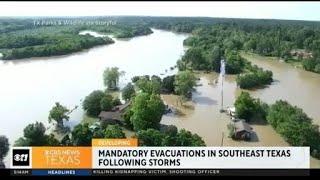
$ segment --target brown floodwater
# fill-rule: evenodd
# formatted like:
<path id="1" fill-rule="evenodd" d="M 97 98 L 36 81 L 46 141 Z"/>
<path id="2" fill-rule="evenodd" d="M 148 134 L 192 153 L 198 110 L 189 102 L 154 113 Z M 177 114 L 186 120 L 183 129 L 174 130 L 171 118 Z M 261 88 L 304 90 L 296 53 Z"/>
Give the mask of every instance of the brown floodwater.
<path id="1" fill-rule="evenodd" d="M 274 58 L 263 57 L 256 55 L 242 54 L 242 55 L 247 59 L 258 66 L 272 71 L 275 81 L 273 84 L 263 89 L 261 89 L 251 92 L 254 97 L 258 97 L 264 101 L 268 103 L 273 103 L 277 100 L 282 99 L 286 100 L 290 103 L 299 107 L 303 109 L 306 114 L 313 119 L 314 123 L 320 125 L 320 84 L 320 74 L 315 73 L 306 71 L 302 69 L 296 68 L 289 64 L 275 60 Z"/>
<path id="2" fill-rule="evenodd" d="M 153 34 L 134 38 L 127 40 L 118 40 L 113 44 L 94 48 L 67 56 L 34 58 L 10 61 L 0 61 L 0 80 L 1 84 L 0 93 L 0 122 L 6 126 L 0 126 L 0 133 L 8 136 L 12 145 L 15 140 L 22 135 L 23 128 L 28 124 L 37 121 L 47 123 L 48 112 L 57 100 L 71 109 L 76 105 L 80 106 L 73 114 L 68 125 L 72 126 L 80 121 L 83 115 L 81 108 L 81 100 L 94 89 L 103 89 L 102 78 L 103 70 L 107 67 L 116 66 L 127 73 L 121 80 L 121 87 L 135 75 L 154 74 L 161 76 L 175 73 L 177 70 L 165 72 L 170 67 L 174 66 L 185 50 L 181 43 L 188 35 L 155 30 Z M 175 125 L 179 128 L 184 128 L 201 136 L 208 146 L 288 146 L 281 136 L 275 132 L 271 126 L 263 124 L 252 124 L 253 129 L 256 133 L 252 142 L 234 141 L 227 137 L 227 124 L 231 122 L 228 116 L 219 112 L 221 104 L 220 89 L 219 84 L 213 84 L 214 79 L 218 79 L 218 74 L 200 74 L 201 79 L 191 102 L 184 103 L 181 107 L 179 98 L 172 95 L 163 95 L 162 97 L 168 105 L 178 106 L 181 113 L 177 115 L 163 115 L 162 123 Z M 302 108 L 309 116 L 313 118 L 315 123 L 320 124 L 319 100 L 320 96 L 320 75 L 295 68 L 287 64 L 274 61 L 260 61 L 263 57 L 255 56 L 246 56 L 250 61 L 262 67 L 273 71 L 276 82 L 267 88 L 249 92 L 255 97 L 260 97 L 264 102 L 272 103 L 279 99 L 284 99 Z M 233 105 L 235 99 L 240 92 L 235 83 L 235 76 L 226 75 L 224 86 L 224 108 Z M 320 161 L 311 158 L 311 167 L 320 167 Z M 126 136 L 132 136 L 132 132 L 126 131 Z"/>
<path id="3" fill-rule="evenodd" d="M 94 90 L 100 89 L 104 89 L 102 75 L 105 68 L 110 67 L 119 67 L 120 71 L 125 71 L 125 75 L 120 78 L 120 86 L 123 87 L 133 76 L 140 75 L 157 75 L 161 77 L 176 73 L 176 69 L 172 70 L 169 69 L 175 65 L 177 60 L 182 56 L 185 50 L 183 46 L 183 40 L 187 38 L 187 34 L 176 33 L 153 29 L 153 33 L 149 35 L 136 37 L 128 39 L 116 39 L 114 44 L 100 46 L 69 55 L 61 56 L 31 58 L 19 60 L 3 61 L 0 60 L 0 112 L 1 116 L 0 121 L 0 135 L 6 135 L 9 139 L 11 146 L 13 142 L 23 135 L 23 129 L 29 124 L 38 121 L 43 122 L 48 128 L 48 114 L 55 102 L 59 102 L 71 109 L 76 106 L 80 106 L 71 115 L 69 122 L 65 122 L 65 124 L 72 127 L 83 119 L 83 112 L 81 104 L 84 97 Z M 104 36 L 101 34 L 90 31 L 85 31 L 80 34 L 90 33 L 93 36 Z M 8 158 L 4 160 L 8 167 L 9 161 Z"/>
<path id="4" fill-rule="evenodd" d="M 198 86 L 193 94 L 192 101 L 187 103 L 187 108 L 179 104 L 179 98 L 173 95 L 163 95 L 162 97 L 168 105 L 177 106 L 182 115 L 165 115 L 161 122 L 165 124 L 173 124 L 180 128 L 184 128 L 201 136 L 208 146 L 290 146 L 270 125 L 263 123 L 250 124 L 255 133 L 252 140 L 248 142 L 244 141 L 235 141 L 228 137 L 228 133 L 227 124 L 231 122 L 230 117 L 223 113 L 218 112 L 221 108 L 221 86 L 219 82 L 217 84 L 211 83 L 220 76 L 216 73 L 199 74 L 200 80 L 198 83 L 202 86 Z M 279 99 L 283 99 L 302 108 L 309 116 L 313 118 L 315 123 L 319 124 L 320 111 L 318 111 L 320 95 L 320 75 L 297 69 L 287 64 L 269 60 L 267 61 L 262 61 L 260 56 L 245 56 L 253 63 L 259 66 L 274 71 L 275 83 L 263 89 L 259 89 L 248 92 L 255 97 L 259 98 L 268 103 L 272 103 Z M 226 75 L 224 83 L 224 110 L 228 106 L 233 106 L 234 101 L 241 91 L 236 85 L 235 78 L 237 77 L 233 75 Z M 312 168 L 320 168 L 320 161 L 312 158 L 310 162 Z"/>
<path id="5" fill-rule="evenodd" d="M 177 103 L 179 97 L 172 95 L 164 95 L 162 96 L 164 100 L 168 105 L 175 106 L 178 104 L 178 109 L 183 112 L 183 115 L 173 115 L 171 114 L 163 116 L 162 123 L 167 124 L 173 124 L 180 128 L 184 128 L 198 134 L 202 137 L 208 146 L 275 146 L 273 145 L 282 146 L 287 146 L 288 144 L 275 132 L 271 126 L 262 123 L 252 124 L 251 125 L 256 133 L 255 134 L 253 140 L 249 142 L 241 141 L 234 141 L 227 137 L 228 135 L 228 131 L 227 126 L 231 121 L 230 117 L 224 113 L 220 113 L 221 105 L 221 93 L 219 84 L 211 84 L 214 79 L 218 78 L 218 74 L 201 74 L 199 83 L 202 86 L 198 86 L 193 94 L 192 100 L 191 102 L 187 102 L 188 106 L 184 107 Z M 233 106 L 235 99 L 241 92 L 236 86 L 235 80 L 235 76 L 227 75 L 224 82 L 224 109 L 229 106 Z"/>

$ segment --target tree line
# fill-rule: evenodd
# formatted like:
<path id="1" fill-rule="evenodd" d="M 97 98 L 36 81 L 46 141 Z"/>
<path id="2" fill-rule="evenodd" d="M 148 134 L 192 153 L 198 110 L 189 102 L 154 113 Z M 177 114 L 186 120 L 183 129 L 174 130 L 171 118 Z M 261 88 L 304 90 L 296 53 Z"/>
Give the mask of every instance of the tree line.
<path id="1" fill-rule="evenodd" d="M 203 56 L 198 56 L 200 63 L 195 64 L 196 68 L 207 69 L 213 69 L 217 70 L 218 63 L 211 62 L 220 55 L 224 55 L 224 49 L 235 50 L 242 50 L 259 54 L 260 55 L 278 57 L 287 62 L 299 62 L 305 70 L 320 73 L 319 45 L 320 45 L 320 22 L 304 21 L 282 20 L 242 19 L 226 18 L 207 18 L 175 17 L 151 17 L 144 20 L 151 25 L 157 28 L 175 31 L 192 33 L 192 36 L 185 40 L 184 45 L 198 48 L 192 52 L 197 53 L 202 50 Z M 297 50 L 303 52 L 296 54 L 293 52 Z"/>
<path id="2" fill-rule="evenodd" d="M 1 51 L 3 55 L 2 59 L 6 60 L 27 58 L 34 57 L 42 57 L 58 55 L 64 55 L 90 48 L 99 45 L 110 44 L 115 42 L 111 38 L 105 37 L 101 38 L 88 35 L 69 34 L 61 33 L 62 34 L 44 35 L 28 35 L 6 36 L 0 36 L 0 48 L 5 49 Z"/>
<path id="3" fill-rule="evenodd" d="M 283 100 L 277 100 L 274 104 L 268 105 L 262 102 L 258 99 L 253 98 L 246 92 L 242 92 L 235 102 L 236 113 L 237 117 L 244 119 L 252 123 L 258 120 L 264 121 L 272 126 L 278 134 L 279 133 L 291 146 L 309 146 L 311 155 L 316 158 L 320 159 L 320 134 L 318 125 L 313 124 L 312 119 L 306 115 L 300 107 L 294 106 Z"/>
<path id="4" fill-rule="evenodd" d="M 106 36 L 104 37 L 94 37 L 90 35 L 79 35 L 80 30 L 91 30 L 109 34 L 113 34 L 117 38 L 129 38 L 144 35 L 151 34 L 152 30 L 148 26 L 141 24 L 134 24 L 128 25 L 126 21 L 112 25 L 98 25 L 94 24 L 90 25 L 85 25 L 85 23 L 77 25 L 45 25 L 39 26 L 33 25 L 34 21 L 40 21 L 37 19 L 26 19 L 20 20 L 12 18 L 14 19 L 0 19 L 0 24 L 5 24 L 5 30 L 1 31 L 0 27 L 0 51 L 3 55 L 2 59 L 7 60 L 36 57 L 71 54 L 70 53 L 76 52 L 96 46 L 114 43 L 112 39 Z M 86 21 L 97 20 L 94 18 L 78 18 L 76 19 L 70 19 L 73 21 L 79 20 Z M 59 19 L 51 18 L 52 21 L 57 20 L 62 21 Z M 18 24 L 22 24 L 20 28 L 16 27 Z M 43 20 L 47 20 L 45 17 Z M 69 20 L 68 18 L 64 20 Z"/>
<path id="5" fill-rule="evenodd" d="M 238 74 L 236 81 L 239 87 L 243 89 L 248 89 L 260 87 L 273 83 L 273 74 L 271 71 L 265 70 L 254 65 L 240 55 L 240 51 L 239 44 L 234 45 L 230 45 L 230 42 L 224 42 L 227 40 L 220 36 L 218 41 L 217 38 L 217 34 L 211 31 L 203 30 L 199 30 L 199 32 L 184 41 L 185 45 L 189 46 L 189 48 L 179 61 L 177 63 L 177 67 L 181 70 L 198 70 L 210 72 L 212 71 L 216 72 L 220 72 L 220 62 L 223 58 L 226 63 L 225 70 L 227 74 Z M 225 34 L 225 38 L 229 38 L 229 34 Z"/>
<path id="6" fill-rule="evenodd" d="M 43 33 L 49 34 L 54 37 L 57 33 L 50 33 L 49 28 L 54 29 L 63 29 L 63 32 L 80 32 L 78 30 L 89 29 L 101 32 L 114 34 L 117 38 L 125 38 L 148 34 L 152 33 L 150 27 L 180 32 L 192 33 L 191 37 L 185 40 L 184 44 L 195 48 L 192 53 L 195 57 L 199 58 L 199 62 L 194 64 L 195 68 L 217 70 L 219 65 L 216 61 L 219 56 L 225 56 L 225 50 L 242 50 L 255 53 L 266 56 L 274 56 L 290 61 L 300 62 L 306 70 L 320 73 L 319 47 L 320 43 L 320 23 L 309 21 L 272 20 L 252 19 L 219 18 L 199 17 L 151 17 L 129 16 L 112 16 L 102 17 L 87 17 L 71 19 L 72 20 L 90 21 L 95 20 L 117 22 L 113 25 L 104 26 L 94 25 L 57 26 L 49 25 L 42 27 L 34 26 L 32 21 L 40 19 L 26 18 L 28 19 L 0 18 L 0 37 L 9 37 L 8 39 L 4 38 L 2 42 L 2 47 L 23 46 L 19 48 L 33 47 L 35 48 L 47 40 L 34 37 L 30 38 L 18 37 L 22 39 L 17 41 L 10 37 L 25 31 L 34 32 L 44 31 Z M 83 48 L 75 48 L 72 46 L 79 46 L 78 42 L 73 42 L 67 46 L 64 46 L 53 43 L 56 47 L 52 47 L 52 51 L 68 51 L 55 54 L 57 55 L 77 51 Z M 18 54 L 22 54 L 33 53 L 22 48 Z M 291 52 L 295 50 L 303 50 L 304 53 L 296 55 Z M 47 52 L 41 56 L 52 55 Z M 55 18 L 49 18 L 49 20 L 55 20 Z M 20 55 L 12 56 L 12 59 Z M 66 20 L 71 20 L 68 18 L 62 18 Z M 8 59 L 11 55 L 6 55 Z M 198 54 L 201 50 L 201 56 Z M 42 52 L 46 50 L 38 50 Z M 96 41 L 95 44 L 100 44 Z"/>

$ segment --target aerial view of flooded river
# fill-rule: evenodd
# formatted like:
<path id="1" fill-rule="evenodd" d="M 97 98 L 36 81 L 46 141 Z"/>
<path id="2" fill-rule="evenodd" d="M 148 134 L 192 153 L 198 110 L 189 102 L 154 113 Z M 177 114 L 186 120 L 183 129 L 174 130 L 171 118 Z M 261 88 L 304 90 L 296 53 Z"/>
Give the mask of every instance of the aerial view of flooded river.
<path id="1" fill-rule="evenodd" d="M 82 119 L 83 113 L 81 101 L 84 97 L 94 90 L 103 88 L 102 73 L 106 67 L 119 67 L 120 71 L 125 71 L 125 75 L 120 81 L 122 87 L 135 75 L 156 75 L 163 77 L 170 74 L 174 74 L 176 70 L 170 71 L 170 67 L 174 66 L 184 52 L 183 41 L 188 35 L 153 29 L 154 33 L 146 36 L 142 36 L 124 40 L 115 40 L 114 44 L 96 47 L 82 52 L 65 56 L 6 61 L 0 61 L 0 80 L 1 84 L 0 93 L 0 111 L 1 117 L 0 122 L 6 126 L 0 126 L 0 133 L 8 136 L 11 144 L 23 134 L 23 128 L 30 123 L 38 121 L 48 124 L 48 113 L 56 101 L 70 108 L 80 106 L 72 114 L 69 125 L 74 125 Z M 253 140 L 249 142 L 231 140 L 228 136 L 227 124 L 231 122 L 227 115 L 219 112 L 221 105 L 220 85 L 212 82 L 219 77 L 217 73 L 198 74 L 200 80 L 191 102 L 186 103 L 186 106 L 178 107 L 183 115 L 164 115 L 161 123 L 175 125 L 179 128 L 184 128 L 201 136 L 208 146 L 289 146 L 280 135 L 276 133 L 270 125 L 262 123 L 251 124 L 255 133 Z M 282 99 L 300 107 L 320 126 L 320 113 L 318 109 L 320 105 L 320 75 L 297 69 L 287 64 L 275 61 L 264 60 L 259 56 L 243 55 L 254 64 L 266 69 L 273 71 L 275 82 L 266 88 L 248 92 L 252 95 L 259 98 L 268 103 L 272 103 L 277 100 Z M 232 106 L 237 96 L 241 91 L 236 85 L 235 76 L 226 75 L 224 85 L 224 108 Z M 178 105 L 178 97 L 171 95 L 162 95 L 165 103 L 174 106 Z M 311 167 L 320 167 L 320 161 L 311 158 Z M 89 33 L 96 36 L 102 35 L 88 31 L 81 34 Z"/>
<path id="2" fill-rule="evenodd" d="M 0 121 L 2 125 L 0 129 L 1 134 L 5 134 L 9 139 L 11 144 L 19 137 L 23 136 L 23 128 L 29 124 L 38 121 L 48 124 L 48 118 L 49 110 L 53 107 L 55 102 L 59 102 L 71 109 L 77 105 L 80 106 L 71 115 L 69 125 L 73 125 L 79 122 L 82 118 L 83 113 L 80 100 L 94 90 L 103 88 L 102 74 L 106 67 L 119 67 L 120 71 L 125 71 L 125 76 L 120 79 L 122 87 L 126 82 L 131 81 L 131 77 L 135 75 L 158 75 L 162 77 L 171 73 L 175 73 L 176 70 L 170 71 L 170 67 L 174 66 L 184 52 L 183 41 L 187 36 L 186 34 L 178 34 L 166 31 L 157 30 L 153 29 L 154 33 L 149 35 L 122 40 L 115 39 L 115 43 L 113 44 L 96 47 L 85 51 L 65 56 L 35 58 L 20 60 L 0 61 L 0 80 L 1 84 L 0 93 L 0 112 L 1 116 Z M 100 35 L 93 32 L 92 35 Z M 82 32 L 83 35 L 88 32 Z"/>

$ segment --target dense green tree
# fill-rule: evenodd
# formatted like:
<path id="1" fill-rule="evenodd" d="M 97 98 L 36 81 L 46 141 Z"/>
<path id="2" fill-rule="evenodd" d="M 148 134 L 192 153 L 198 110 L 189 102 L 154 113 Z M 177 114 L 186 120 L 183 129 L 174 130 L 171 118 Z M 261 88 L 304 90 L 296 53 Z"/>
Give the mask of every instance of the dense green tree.
<path id="1" fill-rule="evenodd" d="M 314 70 L 316 65 L 317 65 L 316 61 L 315 61 L 312 59 L 305 59 L 307 60 L 303 60 L 302 64 L 305 70 L 306 69 L 308 71 L 313 71 Z"/>
<path id="2" fill-rule="evenodd" d="M 175 79 L 175 75 L 170 75 L 172 76 L 167 76 L 163 78 L 162 83 L 162 89 L 166 91 L 167 92 L 172 93 L 174 92 L 175 84 L 174 86 Z"/>
<path id="3" fill-rule="evenodd" d="M 315 156 L 316 158 L 320 158 L 320 145 L 319 147 L 320 137 L 319 126 L 312 124 L 311 118 L 306 115 L 303 110 L 295 106 L 290 105 L 287 101 L 278 100 L 275 104 L 271 105 L 270 109 L 269 109 L 266 117 L 267 121 L 271 124 L 274 129 L 285 138 L 288 143 L 294 146 L 310 146 L 311 155 Z"/>
<path id="4" fill-rule="evenodd" d="M 136 81 L 135 86 L 136 84 L 137 88 L 143 92 L 150 94 L 154 93 L 155 94 L 160 94 L 161 86 L 161 82 L 160 82 L 156 79 L 151 79 L 151 80 L 147 77 L 143 76 L 145 77 L 140 77 L 138 81 Z"/>
<path id="5" fill-rule="evenodd" d="M 128 83 L 122 90 L 122 97 L 125 101 L 129 101 L 135 94 L 135 91 L 134 86 L 130 83 Z"/>
<path id="6" fill-rule="evenodd" d="M 75 126 L 71 133 L 72 135 L 71 140 L 73 144 L 73 145 L 80 146 L 91 146 L 92 136 L 93 138 L 93 132 L 90 130 L 88 122 L 84 124 L 79 124 Z"/>
<path id="7" fill-rule="evenodd" d="M 221 62 L 223 52 L 221 52 L 221 48 L 217 45 L 213 47 L 212 50 L 209 50 L 208 59 L 209 63 L 210 61 L 210 67 L 211 65 L 210 69 L 216 72 L 219 72 L 220 70 L 220 60 Z"/>
<path id="8" fill-rule="evenodd" d="M 45 141 L 47 140 L 45 134 L 46 129 L 44 125 L 40 122 L 37 122 L 33 124 L 29 124 L 24 130 L 24 136 L 28 141 L 29 139 L 29 145 L 37 146 L 38 145 L 44 145 L 48 142 Z"/>
<path id="9" fill-rule="evenodd" d="M 203 54 L 201 49 L 199 48 L 190 48 L 192 49 L 188 49 L 184 55 L 183 54 L 182 61 L 184 62 L 193 69 L 196 70 L 207 70 L 209 66 L 209 64 Z"/>
<path id="10" fill-rule="evenodd" d="M 136 83 L 140 78 L 140 76 L 135 76 L 131 79 L 132 81 L 132 83 Z"/>
<path id="11" fill-rule="evenodd" d="M 133 114 L 133 112 L 131 108 L 129 108 L 124 112 L 123 116 L 122 114 L 125 124 L 125 125 L 128 129 L 133 130 L 133 124 L 131 118 Z"/>
<path id="12" fill-rule="evenodd" d="M 103 74 L 103 80 L 105 87 L 106 85 L 108 89 L 112 90 L 116 90 L 118 89 L 118 85 L 120 77 L 125 74 L 123 73 L 125 72 L 120 72 L 118 67 L 113 67 L 111 68 L 106 68 Z"/>
<path id="13" fill-rule="evenodd" d="M 64 127 L 63 122 L 64 120 L 68 121 L 69 120 L 69 116 L 70 110 L 64 106 L 63 106 L 58 102 L 56 102 L 54 107 L 50 110 L 48 119 L 50 124 L 53 120 L 57 123 L 57 128 L 60 129 Z"/>
<path id="14" fill-rule="evenodd" d="M 234 51 L 229 51 L 228 53 L 227 51 L 226 62 L 226 73 L 229 74 L 238 74 L 242 72 L 245 65 L 244 59 L 240 56 L 238 52 Z"/>
<path id="15" fill-rule="evenodd" d="M 132 109 L 133 113 L 131 117 L 131 121 L 133 125 L 135 131 L 144 130 L 151 128 L 157 129 L 159 128 L 159 124 L 160 122 L 165 109 L 165 106 L 159 95 L 153 94 L 143 93 L 139 93 L 134 99 L 134 100 L 132 104 Z"/>
<path id="16" fill-rule="evenodd" d="M 15 146 L 50 146 L 59 145 L 59 141 L 55 139 L 53 135 L 52 134 L 48 135 L 45 134 L 46 130 L 45 126 L 41 122 L 37 122 L 33 124 L 30 124 L 24 128 L 24 136 L 20 138 L 15 142 Z"/>
<path id="17" fill-rule="evenodd" d="M 177 127 L 173 125 L 168 125 L 170 126 L 166 126 L 166 128 L 160 131 L 165 135 L 162 141 L 162 144 L 165 146 L 175 146 L 179 145 L 177 143 L 177 135 L 178 131 Z"/>
<path id="18" fill-rule="evenodd" d="M 96 117 L 98 116 L 101 110 L 101 100 L 105 97 L 105 93 L 103 91 L 99 90 L 95 90 L 87 96 L 85 98 L 83 102 L 83 109 L 86 111 L 87 115 L 91 116 Z"/>
<path id="19" fill-rule="evenodd" d="M 166 136 L 159 131 L 154 129 L 148 129 L 144 130 L 138 131 L 137 136 L 139 140 L 139 145 L 142 146 L 163 146 L 163 141 L 164 137 Z"/>
<path id="20" fill-rule="evenodd" d="M 186 98 L 192 97 L 191 96 L 191 94 L 193 89 L 196 84 L 196 78 L 194 74 L 190 71 L 180 71 L 175 77 L 175 82 L 174 80 L 175 88 L 175 92 L 180 95 Z"/>
<path id="21" fill-rule="evenodd" d="M 100 110 L 103 111 L 110 111 L 113 107 L 113 99 L 112 95 L 108 94 L 104 95 L 100 101 Z"/>
<path id="22" fill-rule="evenodd" d="M 176 140 L 177 146 L 205 146 L 205 142 L 203 141 L 201 137 L 196 134 L 192 134 L 191 132 L 184 129 L 181 129 L 177 134 Z"/>
<path id="23" fill-rule="evenodd" d="M 105 134 L 104 138 L 124 138 L 126 137 L 124 132 L 122 130 L 120 126 L 118 125 L 108 125 L 108 126 L 105 130 Z"/>
<path id="24" fill-rule="evenodd" d="M 272 71 L 264 70 L 260 68 L 256 67 L 251 67 L 251 72 L 243 74 L 238 75 L 236 79 L 237 85 L 241 88 L 245 89 L 249 89 L 259 87 L 270 84 L 273 82 L 273 75 Z"/>
<path id="25" fill-rule="evenodd" d="M 205 142 L 203 141 L 201 137 L 196 134 L 192 134 L 192 133 L 184 129 L 183 129 L 178 132 L 176 127 L 174 126 L 169 126 L 166 131 L 161 131 L 154 129 L 150 129 L 138 131 L 137 136 L 139 140 L 139 144 L 142 146 L 188 146 L 186 147 L 195 146 L 205 146 Z"/>
<path id="26" fill-rule="evenodd" d="M 258 118 L 264 120 L 268 109 L 268 105 L 264 103 L 262 103 L 259 99 L 255 99 L 250 96 L 248 92 L 241 92 L 241 93 L 236 100 L 235 103 L 236 114 L 238 118 L 245 119 L 246 121 L 250 121 L 255 120 Z"/>

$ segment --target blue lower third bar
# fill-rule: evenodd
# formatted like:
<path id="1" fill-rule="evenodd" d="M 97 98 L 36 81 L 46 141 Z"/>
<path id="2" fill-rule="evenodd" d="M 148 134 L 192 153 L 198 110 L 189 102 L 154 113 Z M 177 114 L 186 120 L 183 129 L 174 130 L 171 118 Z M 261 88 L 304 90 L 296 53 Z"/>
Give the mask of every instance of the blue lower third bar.
<path id="1" fill-rule="evenodd" d="M 87 176 L 91 175 L 91 170 L 82 170 L 66 169 L 60 170 L 54 169 L 56 170 L 50 169 L 52 170 L 45 169 L 47 170 L 32 170 L 32 175 L 37 176 Z"/>

